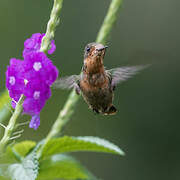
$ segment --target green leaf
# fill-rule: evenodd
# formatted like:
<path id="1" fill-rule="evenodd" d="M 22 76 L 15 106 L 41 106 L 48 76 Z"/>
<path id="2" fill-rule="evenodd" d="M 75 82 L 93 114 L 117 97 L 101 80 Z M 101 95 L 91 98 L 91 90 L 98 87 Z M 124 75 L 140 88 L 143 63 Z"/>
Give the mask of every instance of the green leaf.
<path id="1" fill-rule="evenodd" d="M 98 138 L 98 137 L 75 137 L 64 136 L 64 137 L 52 139 L 46 144 L 43 150 L 42 155 L 42 159 L 47 157 L 51 155 L 67 152 L 87 151 L 102 152 L 111 153 L 120 155 L 124 155 L 124 152 L 117 146 L 113 144 L 106 140 Z"/>
<path id="2" fill-rule="evenodd" d="M 8 109 L 8 105 L 10 109 L 11 108 L 10 103 L 10 99 L 9 94 L 7 90 L 6 90 L 0 94 L 0 120 L 1 124 L 6 118 L 8 114 L 9 115 L 10 114 L 10 110 Z"/>
<path id="3" fill-rule="evenodd" d="M 13 146 L 12 149 L 12 150 L 17 152 L 17 153 L 23 157 L 24 157 L 36 146 L 36 142 L 32 141 L 25 141 L 18 143 Z"/>
<path id="4" fill-rule="evenodd" d="M 17 161 L 13 154 L 11 153 L 13 152 L 9 152 L 9 150 L 5 152 L 0 155 L 0 165 L 5 164 L 7 164 L 17 162 Z"/>
<path id="5" fill-rule="evenodd" d="M 0 180 L 8 180 L 10 179 L 2 176 L 1 177 L 0 175 Z"/>
<path id="6" fill-rule="evenodd" d="M 8 90 L 4 90 L 4 92 L 1 92 L 0 97 L 0 109 L 2 109 L 3 108 L 5 104 L 10 103 L 10 99 L 9 95 Z"/>
<path id="7" fill-rule="evenodd" d="M 19 143 L 18 143 L 14 145 L 8 146 L 5 153 L 1 155 L 0 160 L 0 175 L 3 176 L 7 176 L 7 172 L 8 167 L 11 168 L 16 167 L 16 165 L 21 166 L 18 164 L 14 165 L 15 163 L 23 161 L 23 162 L 26 160 L 23 160 L 26 155 L 35 147 L 36 143 L 32 141 L 24 141 Z M 11 167 L 10 164 L 13 164 Z M 2 179 L 0 176 L 0 180 Z"/>
<path id="8" fill-rule="evenodd" d="M 8 178 L 6 172 L 9 165 L 10 164 L 2 164 L 1 162 L 0 167 L 0 180 L 4 180 Z"/>
<path id="9" fill-rule="evenodd" d="M 55 155 L 51 157 L 48 159 L 41 161 L 40 166 L 39 174 L 38 176 L 38 180 L 52 179 L 61 178 L 59 179 L 73 180 L 80 179 L 87 180 L 85 179 L 92 180 L 96 180 L 96 178 L 83 167 L 77 160 L 72 157 L 67 155 L 62 154 L 60 155 Z"/>
<path id="10" fill-rule="evenodd" d="M 20 160 L 29 154 L 27 153 L 30 153 L 32 149 L 36 146 L 36 142 L 32 141 L 23 141 L 19 143 L 17 143 L 15 144 L 7 147 L 6 151 L 2 156 L 0 159 L 0 163 L 13 163 L 18 161 L 22 161 Z"/>
<path id="11" fill-rule="evenodd" d="M 25 158 L 23 159 L 22 163 L 18 163 L 10 165 L 8 168 L 7 173 L 11 178 L 13 180 L 35 180 L 37 178 L 38 172 L 38 161 L 36 155 L 36 153 L 34 152 L 30 154 Z"/>

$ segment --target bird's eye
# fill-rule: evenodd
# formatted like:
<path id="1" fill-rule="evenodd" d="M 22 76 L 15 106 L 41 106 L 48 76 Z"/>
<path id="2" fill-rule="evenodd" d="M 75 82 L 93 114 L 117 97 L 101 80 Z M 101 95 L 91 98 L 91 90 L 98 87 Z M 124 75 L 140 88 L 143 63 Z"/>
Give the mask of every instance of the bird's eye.
<path id="1" fill-rule="evenodd" d="M 88 53 L 90 50 L 89 46 L 86 50 Z"/>

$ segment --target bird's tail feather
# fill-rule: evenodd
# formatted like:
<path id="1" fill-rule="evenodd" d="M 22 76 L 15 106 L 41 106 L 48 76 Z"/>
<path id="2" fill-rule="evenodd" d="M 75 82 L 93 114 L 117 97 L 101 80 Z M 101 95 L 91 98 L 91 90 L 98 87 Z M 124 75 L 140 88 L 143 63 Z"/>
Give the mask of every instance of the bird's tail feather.
<path id="1" fill-rule="evenodd" d="M 114 105 L 110 105 L 112 106 L 108 109 L 109 110 L 104 113 L 106 115 L 115 115 L 117 112 L 117 110 L 115 106 Z"/>

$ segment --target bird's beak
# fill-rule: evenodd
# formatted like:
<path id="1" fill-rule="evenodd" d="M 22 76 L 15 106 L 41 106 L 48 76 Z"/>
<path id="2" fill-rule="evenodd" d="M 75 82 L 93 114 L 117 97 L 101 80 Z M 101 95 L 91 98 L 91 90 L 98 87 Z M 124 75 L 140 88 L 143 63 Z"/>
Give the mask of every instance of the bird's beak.
<path id="1" fill-rule="evenodd" d="M 100 45 L 96 47 L 96 49 L 97 51 L 101 51 L 109 47 L 107 46 Z"/>

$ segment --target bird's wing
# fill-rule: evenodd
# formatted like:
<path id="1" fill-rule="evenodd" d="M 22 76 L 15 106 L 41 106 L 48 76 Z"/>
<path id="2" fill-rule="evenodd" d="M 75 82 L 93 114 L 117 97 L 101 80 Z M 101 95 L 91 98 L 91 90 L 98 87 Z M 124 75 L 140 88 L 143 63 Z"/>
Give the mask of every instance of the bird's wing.
<path id="1" fill-rule="evenodd" d="M 80 79 L 80 75 L 73 75 L 69 76 L 60 78 L 54 82 L 56 83 L 53 84 L 53 88 L 62 89 L 67 89 L 76 88 L 78 84 L 78 82 Z"/>
<path id="2" fill-rule="evenodd" d="M 106 70 L 107 73 L 111 80 L 111 84 L 113 88 L 119 83 L 123 82 L 124 81 L 125 81 L 130 78 L 141 70 L 147 67 L 148 66 L 134 66 L 130 67 L 120 67 L 108 70 Z"/>

